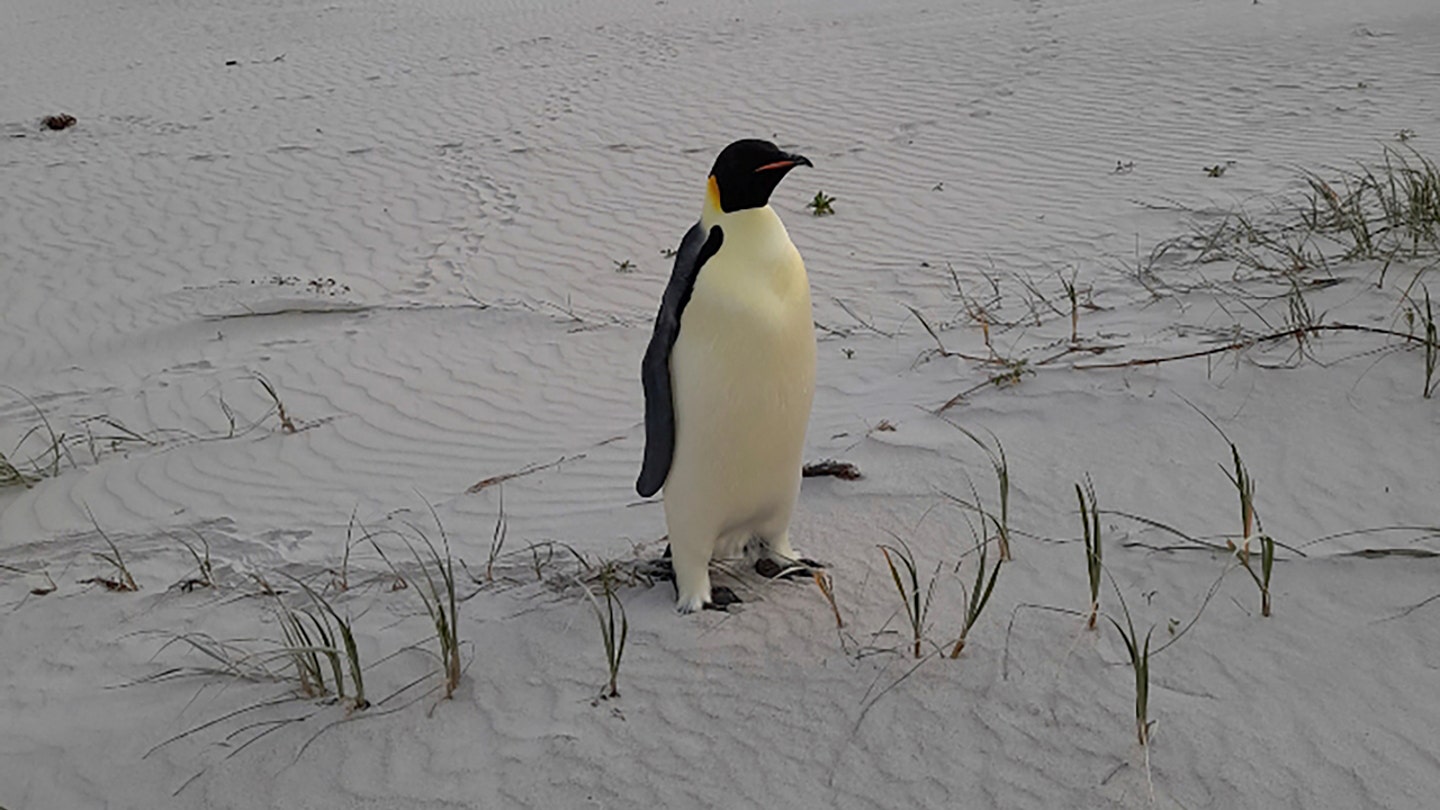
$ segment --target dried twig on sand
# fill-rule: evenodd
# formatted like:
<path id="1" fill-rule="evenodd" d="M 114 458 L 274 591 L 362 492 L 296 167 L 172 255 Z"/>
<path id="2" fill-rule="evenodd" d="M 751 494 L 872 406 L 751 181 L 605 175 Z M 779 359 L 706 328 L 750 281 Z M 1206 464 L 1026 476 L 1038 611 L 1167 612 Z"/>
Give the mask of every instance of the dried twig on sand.
<path id="1" fill-rule="evenodd" d="M 580 460 L 586 458 L 586 454 L 582 453 L 571 456 L 563 456 L 555 461 L 543 464 L 531 464 L 517 471 L 498 475 L 483 479 L 465 490 L 467 494 L 474 494 L 490 487 L 512 479 L 529 475 L 537 472 L 556 467 L 566 462 Z"/>

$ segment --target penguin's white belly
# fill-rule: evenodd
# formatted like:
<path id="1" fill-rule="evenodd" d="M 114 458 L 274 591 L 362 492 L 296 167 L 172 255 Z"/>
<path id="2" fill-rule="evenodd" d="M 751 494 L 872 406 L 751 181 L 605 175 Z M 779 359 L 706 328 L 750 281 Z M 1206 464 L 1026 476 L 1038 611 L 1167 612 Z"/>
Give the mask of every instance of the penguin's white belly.
<path id="1" fill-rule="evenodd" d="M 808 285 L 800 258 L 786 238 L 782 247 L 763 253 L 721 250 L 702 271 L 682 316 L 682 327 L 670 357 L 677 431 L 673 463 L 665 487 L 665 504 L 672 542 L 682 536 L 715 542 L 714 557 L 734 556 L 752 534 L 784 533 L 799 490 L 805 433 L 813 396 L 815 365 L 815 343 Z"/>

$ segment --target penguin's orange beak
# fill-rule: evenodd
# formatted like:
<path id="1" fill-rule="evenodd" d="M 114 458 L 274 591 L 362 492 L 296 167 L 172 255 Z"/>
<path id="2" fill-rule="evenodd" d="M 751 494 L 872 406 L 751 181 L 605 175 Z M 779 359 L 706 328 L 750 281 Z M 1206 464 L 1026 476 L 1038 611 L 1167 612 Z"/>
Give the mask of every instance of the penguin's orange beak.
<path id="1" fill-rule="evenodd" d="M 798 165 L 813 167 L 813 165 L 809 159 L 801 155 L 795 154 L 785 155 L 783 159 L 759 166 L 755 169 L 755 173 L 779 169 L 788 169 Z"/>

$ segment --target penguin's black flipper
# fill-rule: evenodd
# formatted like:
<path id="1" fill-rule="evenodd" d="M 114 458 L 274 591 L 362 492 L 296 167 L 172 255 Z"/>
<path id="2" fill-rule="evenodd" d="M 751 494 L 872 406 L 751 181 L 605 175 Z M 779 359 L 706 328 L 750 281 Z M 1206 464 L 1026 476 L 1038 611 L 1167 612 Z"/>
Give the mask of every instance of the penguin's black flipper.
<path id="1" fill-rule="evenodd" d="M 637 492 L 643 497 L 650 497 L 660 490 L 668 475 L 673 455 L 675 439 L 675 417 L 670 363 L 671 351 L 679 335 L 682 312 L 688 303 L 697 277 L 705 262 L 719 250 L 724 238 L 722 228 L 713 225 L 707 232 L 698 221 L 686 234 L 677 252 L 672 275 L 664 292 L 650 342 L 642 362 L 641 375 L 645 397 L 645 418 L 646 438 L 642 468 L 636 484 Z"/>

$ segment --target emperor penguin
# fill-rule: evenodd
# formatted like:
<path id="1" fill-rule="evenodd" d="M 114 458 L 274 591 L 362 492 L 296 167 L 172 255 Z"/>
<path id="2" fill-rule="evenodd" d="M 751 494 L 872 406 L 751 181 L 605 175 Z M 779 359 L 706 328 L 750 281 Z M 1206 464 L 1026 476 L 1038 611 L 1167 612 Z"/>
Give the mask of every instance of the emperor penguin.
<path id="1" fill-rule="evenodd" d="M 814 392 L 816 346 L 809 285 L 803 261 L 779 216 L 768 204 L 772 192 L 793 167 L 814 165 L 806 157 L 785 152 L 766 140 L 748 139 L 734 142 L 721 151 L 710 172 L 700 219 L 682 238 L 642 364 L 645 405 L 645 443 L 643 465 L 635 487 L 641 496 L 649 497 L 662 489 L 679 612 L 687 614 L 704 607 L 722 609 L 739 600 L 729 588 L 710 586 L 710 559 L 747 555 L 766 576 L 819 564 L 797 558 L 788 529 L 801 486 L 803 446 Z"/>

